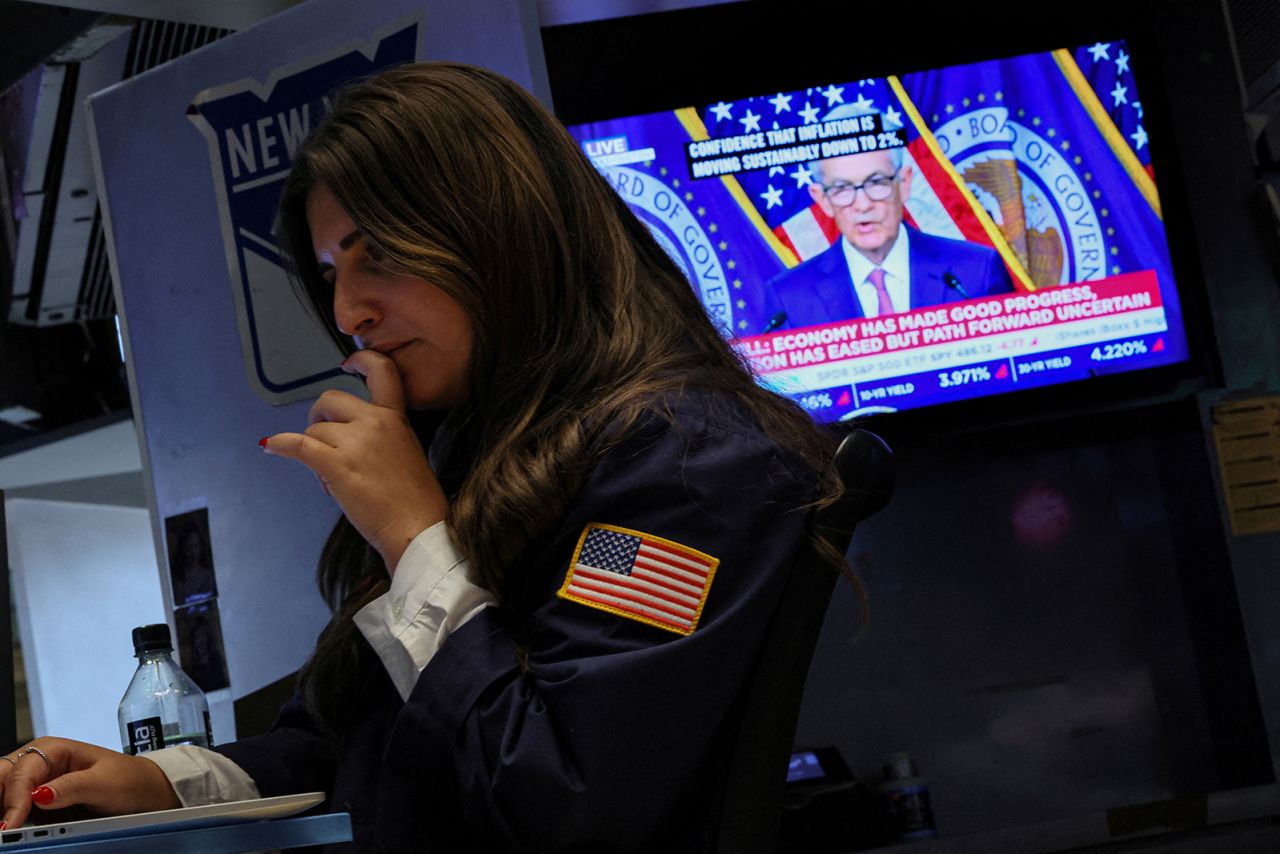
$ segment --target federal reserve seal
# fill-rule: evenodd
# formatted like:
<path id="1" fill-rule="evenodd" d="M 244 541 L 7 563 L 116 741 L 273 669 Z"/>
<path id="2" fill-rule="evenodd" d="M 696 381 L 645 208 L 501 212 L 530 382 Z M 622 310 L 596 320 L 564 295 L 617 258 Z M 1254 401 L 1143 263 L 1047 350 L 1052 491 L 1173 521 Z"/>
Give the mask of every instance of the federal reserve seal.
<path id="1" fill-rule="evenodd" d="M 1106 237 L 1102 222 L 1107 210 L 1097 208 L 1087 185 L 1089 172 L 1078 172 L 1082 158 L 1069 156 L 1070 142 L 1058 139 L 1055 130 L 1041 128 L 1039 120 L 1001 105 L 980 107 L 954 116 L 934 130 L 940 148 L 999 227 L 1013 250 L 1024 264 L 1036 288 L 1103 279 L 1108 275 Z"/>

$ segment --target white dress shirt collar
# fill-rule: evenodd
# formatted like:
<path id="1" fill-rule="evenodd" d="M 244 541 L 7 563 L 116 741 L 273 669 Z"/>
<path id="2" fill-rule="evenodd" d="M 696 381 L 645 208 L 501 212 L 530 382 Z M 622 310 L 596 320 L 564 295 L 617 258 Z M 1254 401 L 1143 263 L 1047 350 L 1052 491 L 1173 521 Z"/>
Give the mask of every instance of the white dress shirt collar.
<path id="1" fill-rule="evenodd" d="M 885 284 L 896 311 L 901 312 L 911 309 L 910 301 L 909 236 L 905 225 L 900 222 L 897 236 L 881 267 L 885 272 Z M 850 271 L 856 294 L 862 307 L 864 316 L 871 317 L 878 315 L 878 299 L 875 288 L 867 279 L 875 266 L 847 240 L 842 239 L 843 251 Z"/>

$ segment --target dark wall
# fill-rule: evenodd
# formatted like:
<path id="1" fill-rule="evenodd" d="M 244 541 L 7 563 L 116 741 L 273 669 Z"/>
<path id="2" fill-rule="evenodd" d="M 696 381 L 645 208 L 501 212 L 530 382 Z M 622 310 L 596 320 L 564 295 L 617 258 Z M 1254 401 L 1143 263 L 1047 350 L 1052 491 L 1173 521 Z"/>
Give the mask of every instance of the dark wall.
<path id="1" fill-rule="evenodd" d="M 850 556 L 869 594 L 869 623 L 860 626 L 861 609 L 847 588 L 836 595 L 811 669 L 797 740 L 804 747 L 836 745 L 858 777 L 875 783 L 889 753 L 908 750 L 930 786 L 940 829 L 948 835 L 1059 818 L 1176 796 L 1258 784 L 1272 780 L 1268 746 L 1222 530 L 1216 514 L 1203 512 L 1212 485 L 1194 401 L 1113 415 L 899 446 L 900 484 L 890 507 L 860 527 Z"/>

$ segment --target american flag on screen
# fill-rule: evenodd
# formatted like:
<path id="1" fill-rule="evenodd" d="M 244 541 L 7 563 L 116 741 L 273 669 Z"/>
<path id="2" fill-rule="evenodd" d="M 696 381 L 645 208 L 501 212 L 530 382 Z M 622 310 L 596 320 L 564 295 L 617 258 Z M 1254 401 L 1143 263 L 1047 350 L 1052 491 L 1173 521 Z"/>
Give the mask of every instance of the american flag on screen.
<path id="1" fill-rule="evenodd" d="M 656 536 L 615 526 L 594 523 L 584 528 L 565 580 L 557 594 L 562 598 L 684 635 L 690 635 L 696 627 L 719 560 L 701 552 Z"/>

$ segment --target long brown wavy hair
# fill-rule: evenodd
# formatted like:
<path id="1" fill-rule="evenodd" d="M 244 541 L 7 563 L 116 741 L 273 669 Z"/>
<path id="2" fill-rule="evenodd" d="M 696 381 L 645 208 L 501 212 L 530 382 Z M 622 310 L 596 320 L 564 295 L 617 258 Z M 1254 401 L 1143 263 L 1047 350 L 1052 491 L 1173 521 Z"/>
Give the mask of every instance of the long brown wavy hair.
<path id="1" fill-rule="evenodd" d="M 389 267 L 432 282 L 460 303 L 472 321 L 474 339 L 468 398 L 448 419 L 465 463 L 454 482 L 441 478 L 451 499 L 447 524 L 459 550 L 470 560 L 472 579 L 509 605 L 517 580 L 507 575 L 516 557 L 565 514 L 608 441 L 619 435 L 667 392 L 694 385 L 721 390 L 739 400 L 771 438 L 793 451 L 819 475 L 818 507 L 836 501 L 841 486 L 832 466 L 834 439 L 791 402 L 761 388 L 700 303 L 685 276 L 551 114 L 523 89 L 493 72 L 459 63 L 428 62 L 395 67 L 343 89 L 325 120 L 298 150 L 280 202 L 281 245 L 310 304 L 346 350 L 353 346 L 335 330 L 332 287 L 318 271 L 305 214 L 306 195 L 318 184 L 328 188 Z M 349 617 L 387 588 L 387 570 L 349 525 L 340 522 L 324 549 L 317 579 L 336 615 L 301 676 L 312 711 L 335 729 L 341 724 L 356 676 L 361 640 Z M 832 567 L 844 568 L 844 558 L 815 536 L 815 548 Z M 426 445 L 435 422 L 427 413 L 420 435 Z"/>

